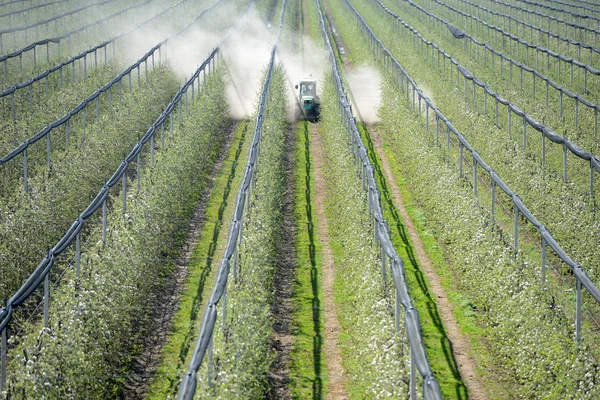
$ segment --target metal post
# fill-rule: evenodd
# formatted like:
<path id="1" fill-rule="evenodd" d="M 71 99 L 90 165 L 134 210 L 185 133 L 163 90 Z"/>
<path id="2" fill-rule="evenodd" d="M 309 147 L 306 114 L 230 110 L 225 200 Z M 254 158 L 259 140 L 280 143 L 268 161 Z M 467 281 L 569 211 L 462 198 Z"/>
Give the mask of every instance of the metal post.
<path id="1" fill-rule="evenodd" d="M 514 202 L 514 250 L 515 256 L 518 252 L 518 225 L 519 211 L 516 202 Z"/>
<path id="2" fill-rule="evenodd" d="M 492 176 L 491 179 L 491 214 L 492 230 L 493 228 L 494 223 L 495 225 L 495 189 L 496 183 L 495 185 L 495 181 Z"/>
<path id="3" fill-rule="evenodd" d="M 104 245 L 106 243 L 107 225 L 107 200 L 105 199 L 102 205 L 102 228 L 103 226 L 102 233 L 102 239 Z"/>
<path id="4" fill-rule="evenodd" d="M 51 139 L 50 134 L 51 136 L 51 131 L 49 131 L 46 136 L 47 152 L 47 163 L 48 173 L 50 172 L 51 164 Z"/>
<path id="5" fill-rule="evenodd" d="M 567 148 L 566 143 L 563 143 L 563 182 L 567 182 Z"/>
<path id="6" fill-rule="evenodd" d="M 595 138 L 599 137 L 597 135 L 598 117 L 598 108 L 595 108 L 594 111 L 594 136 Z"/>
<path id="7" fill-rule="evenodd" d="M 541 253 L 542 263 L 541 267 L 541 271 L 542 277 L 541 276 L 542 282 L 541 286 L 543 290 L 545 288 L 546 274 L 546 242 L 543 236 L 542 235 L 541 244 L 541 248 L 542 246 Z"/>
<path id="8" fill-rule="evenodd" d="M 544 167 L 545 163 L 546 145 L 546 141 L 545 143 L 546 138 L 545 134 L 542 133 L 542 167 Z"/>
<path id="9" fill-rule="evenodd" d="M 417 396 L 416 389 L 416 366 L 414 354 L 414 351 L 411 346 L 410 369 L 410 396 L 411 400 L 416 400 Z"/>
<path id="10" fill-rule="evenodd" d="M 81 251 L 81 230 L 77 233 L 76 238 L 76 279 L 79 280 L 80 274 Z"/>
<path id="11" fill-rule="evenodd" d="M 436 134 L 435 145 L 438 146 L 439 140 L 439 117 L 437 113 L 436 114 Z"/>
<path id="12" fill-rule="evenodd" d="M 139 152 L 137 156 L 137 168 L 136 172 L 137 178 L 137 188 L 139 192 L 141 185 L 141 151 Z"/>
<path id="13" fill-rule="evenodd" d="M 576 341 L 580 343 L 581 333 L 581 319 L 582 299 L 582 291 L 581 289 L 582 285 L 580 280 L 576 278 L 577 279 L 576 290 Z"/>
<path id="14" fill-rule="evenodd" d="M 27 191 L 28 189 L 27 165 L 27 148 L 25 148 L 23 152 L 23 166 L 24 186 L 24 190 Z"/>
<path id="15" fill-rule="evenodd" d="M 592 163 L 592 159 L 590 159 L 590 201 L 593 205 L 595 195 L 594 192 L 594 167 Z"/>
<path id="16" fill-rule="evenodd" d="M 526 149 L 527 139 L 526 134 L 527 126 L 527 122 L 525 114 L 523 116 L 523 149 Z"/>
<path id="17" fill-rule="evenodd" d="M 462 179 L 463 175 L 463 146 L 459 139 L 459 175 Z"/>
<path id="18" fill-rule="evenodd" d="M 477 162 L 475 158 L 475 156 L 473 153 L 473 187 L 474 195 L 477 196 Z"/>
<path id="19" fill-rule="evenodd" d="M 154 168 L 154 159 L 155 147 L 154 149 L 155 143 L 155 130 L 154 130 L 151 136 L 150 143 L 151 162 L 151 168 Z"/>
<path id="20" fill-rule="evenodd" d="M 122 212 L 125 213 L 126 211 L 126 185 L 127 187 L 126 180 L 127 182 L 126 175 L 126 168 L 125 170 L 122 177 Z"/>
<path id="21" fill-rule="evenodd" d="M 49 317 L 49 276 L 50 272 L 48 271 L 45 276 L 44 281 L 44 327 L 48 329 Z"/>

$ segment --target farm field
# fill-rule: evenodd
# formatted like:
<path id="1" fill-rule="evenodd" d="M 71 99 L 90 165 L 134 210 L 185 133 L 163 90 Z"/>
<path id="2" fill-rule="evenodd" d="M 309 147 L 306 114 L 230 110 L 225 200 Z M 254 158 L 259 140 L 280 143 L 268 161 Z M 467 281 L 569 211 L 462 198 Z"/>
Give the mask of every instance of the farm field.
<path id="1" fill-rule="evenodd" d="M 0 0 L 0 399 L 600 399 L 600 146 L 598 120 L 600 103 L 600 3 L 583 0 Z"/>

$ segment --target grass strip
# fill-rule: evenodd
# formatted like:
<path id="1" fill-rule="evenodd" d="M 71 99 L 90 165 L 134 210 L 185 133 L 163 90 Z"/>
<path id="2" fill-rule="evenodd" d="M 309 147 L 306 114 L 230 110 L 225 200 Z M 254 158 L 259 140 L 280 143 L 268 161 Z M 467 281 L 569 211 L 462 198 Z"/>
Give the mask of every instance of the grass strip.
<path id="1" fill-rule="evenodd" d="M 323 397 L 323 389 L 328 384 L 325 375 L 326 365 L 322 350 L 323 338 L 324 317 L 321 311 L 322 288 L 320 283 L 322 279 L 322 258 L 321 247 L 314 219 L 315 197 L 314 174 L 310 149 L 310 131 L 308 122 L 304 121 L 299 123 L 296 131 L 294 185 L 294 218 L 296 226 L 296 241 L 295 246 L 297 261 L 296 275 L 294 289 L 294 340 L 291 358 L 290 372 L 292 397 L 296 399 L 319 399 Z"/>
<path id="2" fill-rule="evenodd" d="M 173 319 L 168 342 L 161 352 L 161 363 L 154 376 L 147 399 L 163 399 L 169 396 L 176 396 L 179 382 L 186 370 L 201 321 L 202 312 L 206 304 L 207 296 L 205 289 L 212 287 L 214 283 L 218 257 L 223 253 L 229 227 L 232 221 L 235 189 L 239 187 L 243 174 L 243 161 L 247 159 L 250 142 L 247 138 L 249 123 L 244 120 L 236 129 L 226 158 L 214 181 L 213 188 L 205 209 L 205 220 L 196 246 L 193 251 L 193 255 L 188 267 L 188 274 L 181 297 L 179 310 Z"/>
<path id="3" fill-rule="evenodd" d="M 56 266 L 51 278 L 53 283 L 59 273 L 64 274 L 61 286 L 53 285 L 49 325 L 46 329 L 36 321 L 25 328 L 28 334 L 19 339 L 10 364 L 8 397 L 37 398 L 42 395 L 47 398 L 110 398 L 119 396 L 154 314 L 162 304 L 161 290 L 171 277 L 175 267 L 175 258 L 184 243 L 184 232 L 208 183 L 212 166 L 224 141 L 223 131 L 228 123 L 223 74 L 213 73 L 197 101 L 190 107 L 192 111 L 172 133 L 167 150 L 156 153 L 156 166 L 144 168 L 140 190 L 130 190 L 127 196 L 127 213 L 122 212 L 119 195 L 110 202 L 107 243 L 101 239 L 101 225 L 91 225 L 90 241 L 83 248 L 80 278 L 68 264 L 68 260 L 62 260 L 65 265 Z"/>

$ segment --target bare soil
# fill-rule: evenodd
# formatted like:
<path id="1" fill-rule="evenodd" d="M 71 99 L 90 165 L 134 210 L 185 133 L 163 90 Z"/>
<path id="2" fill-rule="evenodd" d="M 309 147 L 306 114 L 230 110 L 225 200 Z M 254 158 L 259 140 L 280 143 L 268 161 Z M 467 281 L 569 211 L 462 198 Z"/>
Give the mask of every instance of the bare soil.
<path id="1" fill-rule="evenodd" d="M 328 381 L 326 399 L 348 399 L 345 371 L 342 365 L 341 351 L 338 345 L 340 326 L 337 316 L 338 312 L 334 299 L 334 283 L 336 271 L 328 230 L 328 222 L 325 210 L 325 201 L 327 193 L 324 173 L 325 169 L 325 163 L 321 138 L 315 124 L 311 124 L 311 144 L 310 148 L 313 160 L 314 173 L 317 231 L 322 247 L 322 281 L 325 331 L 323 350 L 326 362 Z"/>
<path id="2" fill-rule="evenodd" d="M 286 141 L 286 158 L 285 163 L 286 187 L 283 199 L 283 224 L 280 234 L 280 241 L 278 245 L 278 256 L 275 277 L 275 294 L 271 309 L 274 317 L 272 341 L 272 347 L 276 354 L 276 358 L 272 364 L 270 373 L 271 389 L 266 398 L 271 399 L 291 399 L 291 394 L 289 385 L 290 379 L 289 363 L 293 340 L 293 336 L 291 332 L 293 312 L 292 303 L 294 293 L 293 288 L 296 264 L 295 259 L 295 247 L 296 238 L 294 216 L 294 159 L 295 127 L 293 123 L 288 130 Z"/>
<path id="3" fill-rule="evenodd" d="M 217 159 L 211 170 L 211 176 L 199 202 L 193 216 L 188 225 L 187 236 L 170 279 L 153 301 L 151 317 L 152 322 L 147 331 L 140 355 L 133 362 L 132 372 L 128 378 L 121 397 L 127 399 L 145 399 L 154 372 L 160 363 L 160 356 L 163 346 L 167 343 L 172 320 L 178 311 L 180 296 L 183 290 L 189 263 L 191 259 L 205 221 L 205 207 L 208 200 L 215 180 L 228 153 L 234 132 L 237 126 L 237 122 L 233 122 L 227 131 L 225 140 Z"/>
<path id="4" fill-rule="evenodd" d="M 431 261 L 425 251 L 423 243 L 408 214 L 401 195 L 400 189 L 396 182 L 388 159 L 383 149 L 383 141 L 376 128 L 370 127 L 375 148 L 381 161 L 381 165 L 392 194 L 394 205 L 398 211 L 406 227 L 417 256 L 418 261 L 426 276 L 431 290 L 436 299 L 437 304 L 442 321 L 452 345 L 453 353 L 461 376 L 468 389 L 469 398 L 475 400 L 486 399 L 487 397 L 482 381 L 476 371 L 477 364 L 471 354 L 470 344 L 461 332 L 453 312 L 453 307 L 449 300 L 441 283 L 441 279 L 435 270 Z"/>

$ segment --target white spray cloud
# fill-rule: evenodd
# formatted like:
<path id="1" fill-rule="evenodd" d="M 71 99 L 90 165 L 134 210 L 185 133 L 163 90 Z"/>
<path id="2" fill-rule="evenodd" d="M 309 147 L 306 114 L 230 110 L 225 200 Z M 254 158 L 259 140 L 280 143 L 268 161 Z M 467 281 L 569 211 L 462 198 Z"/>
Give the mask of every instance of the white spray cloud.
<path id="1" fill-rule="evenodd" d="M 276 27 L 266 25 L 252 10 L 240 21 L 238 28 L 232 32 L 223 49 L 226 61 L 226 68 L 230 82 L 226 90 L 227 99 L 229 103 L 231 116 L 238 119 L 248 117 L 253 114 L 261 86 L 261 80 L 265 68 L 268 64 L 270 54 L 276 33 Z"/>
<path id="2" fill-rule="evenodd" d="M 369 123 L 375 123 L 379 121 L 377 111 L 381 102 L 381 77 L 378 71 L 372 67 L 362 65 L 357 67 L 346 70 L 346 76 L 351 94 L 350 99 L 352 100 L 354 111 L 354 115 L 364 122 Z"/>

